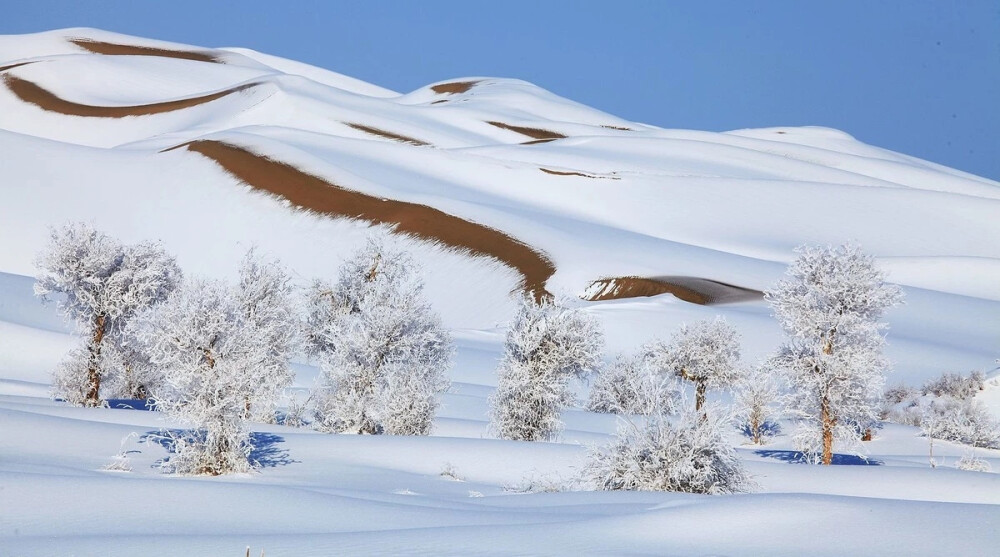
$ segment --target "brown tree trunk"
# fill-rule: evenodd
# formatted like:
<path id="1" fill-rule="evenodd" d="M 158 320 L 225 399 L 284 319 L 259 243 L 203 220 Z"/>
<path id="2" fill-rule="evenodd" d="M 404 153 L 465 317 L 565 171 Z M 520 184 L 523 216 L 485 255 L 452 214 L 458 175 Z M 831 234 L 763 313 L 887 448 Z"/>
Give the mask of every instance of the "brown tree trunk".
<path id="1" fill-rule="evenodd" d="M 705 381 L 703 380 L 696 383 L 696 411 L 701 411 L 703 406 L 705 402 L 707 386 Z"/>
<path id="2" fill-rule="evenodd" d="M 752 442 L 757 445 L 761 444 L 761 427 L 760 421 L 755 414 L 751 417 L 750 424 L 751 431 L 752 437 Z"/>
<path id="3" fill-rule="evenodd" d="M 823 444 L 822 465 L 831 465 L 832 461 L 833 429 L 835 424 L 835 420 L 831 415 L 828 395 L 824 394 L 821 403 L 822 439 Z"/>
<path id="4" fill-rule="evenodd" d="M 99 361 L 101 350 L 101 345 L 105 335 L 106 319 L 105 315 L 100 315 L 95 318 L 91 343 L 89 347 L 90 356 L 88 366 L 88 389 L 85 397 L 84 406 L 93 407 L 99 406 L 100 402 L 100 395 L 99 397 L 101 378 L 100 374 Z"/>
<path id="5" fill-rule="evenodd" d="M 871 428 L 867 428 L 864 432 L 862 437 L 862 441 L 871 441 L 873 437 L 873 433 Z"/>

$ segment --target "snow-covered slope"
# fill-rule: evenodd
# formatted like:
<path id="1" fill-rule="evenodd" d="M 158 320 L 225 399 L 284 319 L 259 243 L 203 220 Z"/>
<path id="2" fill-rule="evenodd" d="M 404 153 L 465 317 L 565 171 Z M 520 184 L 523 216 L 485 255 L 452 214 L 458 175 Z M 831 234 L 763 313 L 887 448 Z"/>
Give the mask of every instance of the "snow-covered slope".
<path id="1" fill-rule="evenodd" d="M 767 307 L 753 294 L 774 284 L 800 244 L 860 242 L 906 291 L 907 304 L 890 312 L 889 350 L 897 371 L 889 381 L 915 384 L 944 371 L 992 370 L 1000 344 L 1000 183 L 864 144 L 839 131 L 812 127 L 707 132 L 662 129 L 617 118 L 518 80 L 484 77 L 453 79 L 401 94 L 329 71 L 240 48 L 208 49 L 85 29 L 0 37 L 0 478 L 4 498 L 59 491 L 64 471 L 81 497 L 129 500 L 134 483 L 95 471 L 125 433 L 160 428 L 158 417 L 138 412 L 71 410 L 45 400 L 49 373 L 73 342 L 64 323 L 30 296 L 33 261 L 51 226 L 82 219 L 124 240 L 160 239 L 188 274 L 233 277 L 238 259 L 251 244 L 281 258 L 300 281 L 330 275 L 376 226 L 395 230 L 423 265 L 428 294 L 462 342 L 437 434 L 464 440 L 363 440 L 373 459 L 352 461 L 353 441 L 283 430 L 290 459 L 256 478 L 208 485 L 200 480 L 165 483 L 143 470 L 144 489 L 176 489 L 202 501 L 226 494 L 257 501 L 287 500 L 280 510 L 262 502 L 245 526 L 223 524 L 181 545 L 205 555 L 254 542 L 298 554 L 350 547 L 395 553 L 446 534 L 456 555 L 496 542 L 496 553 L 528 551 L 537 532 L 555 535 L 547 552 L 606 551 L 642 532 L 635 552 L 658 553 L 659 544 L 675 544 L 681 554 L 709 546 L 720 552 L 789 554 L 819 531 L 794 526 L 840 508 L 837 526 L 858 528 L 852 513 L 877 512 L 917 526 L 948 516 L 937 528 L 966 528 L 967 517 L 981 516 L 998 525 L 995 476 L 914 473 L 926 447 L 911 428 L 892 429 L 872 452 L 890 466 L 879 472 L 845 471 L 830 485 L 819 471 L 802 471 L 745 450 L 769 495 L 759 499 L 565 494 L 504 499 L 501 486 L 530 475 L 563 474 L 580 463 L 581 443 L 605 439 L 614 421 L 577 410 L 567 415 L 566 445 L 531 446 L 485 440 L 485 401 L 492 387 L 501 330 L 513 311 L 509 292 L 522 287 L 562 295 L 601 318 L 611 354 L 668 334 L 680 323 L 722 314 L 741 330 L 748 360 L 768 354 L 781 338 Z M 88 517 L 66 517 L 76 529 L 56 531 L 39 526 L 55 509 L 40 506 L 25 515 L 0 510 L 0 522 L 24 529 L 16 547 L 27 553 L 105 553 L 107 540 Z M 707 513 L 726 521 L 767 510 L 784 542 L 767 551 L 749 527 L 713 545 L 689 531 L 652 533 L 658 524 L 690 521 Z M 638 276 L 678 294 L 587 302 L 596 280 Z M 676 286 L 742 287 L 744 301 L 699 305 Z M 161 536 L 203 533 L 194 526 L 214 515 L 210 504 L 196 517 L 171 506 Z M 117 531 L 120 554 L 146 543 L 147 520 Z M 257 527 L 298 508 L 321 513 L 296 526 Z M 27 449 L 33 435 L 80 438 L 73 447 Z M 390 536 L 333 533 L 371 530 L 368 517 L 388 513 Z M 443 484 L 436 476 L 448 461 L 469 477 L 469 485 Z M 870 534 L 825 551 L 863 553 Z M 904 544 L 894 551 L 959 548 L 947 539 L 939 545 Z M 1000 385 L 980 397 L 1000 414 Z M 303 365 L 296 385 L 307 389 L 316 370 Z M 468 460 L 470 454 L 493 455 L 510 466 Z M 347 499 L 363 502 L 365 515 L 345 512 Z M 996 528 L 969 547 L 996 545 Z M 610 533 L 603 541 L 580 535 L 594 529 Z M 418 464 L 395 466 L 393 454 L 402 454 Z M 466 499 L 468 492 L 486 493 L 486 501 Z M 143 448 L 142 459 L 155 460 L 157 451 Z M 303 536 L 287 544 L 280 531 Z M 926 505 L 898 506 L 909 497 Z M 0 540 L 14 536 L 5 525 Z"/>

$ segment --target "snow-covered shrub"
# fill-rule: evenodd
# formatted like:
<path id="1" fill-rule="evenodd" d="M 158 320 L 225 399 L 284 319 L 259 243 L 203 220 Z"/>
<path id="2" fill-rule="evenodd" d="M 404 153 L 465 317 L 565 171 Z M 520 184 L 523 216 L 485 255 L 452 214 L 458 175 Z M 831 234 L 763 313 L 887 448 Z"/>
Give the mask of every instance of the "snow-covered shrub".
<path id="1" fill-rule="evenodd" d="M 70 356 L 83 361 L 64 365 L 59 374 L 72 373 L 84 374 L 84 378 L 56 377 L 56 395 L 75 403 L 91 406 L 99 406 L 101 382 L 107 373 L 102 366 L 102 351 L 106 338 L 120 335 L 128 321 L 135 313 L 164 299 L 178 284 L 181 274 L 174 258 L 165 253 L 159 244 L 150 242 L 131 245 L 124 245 L 84 223 L 73 223 L 51 231 L 48 244 L 36 261 L 39 272 L 35 286 L 35 293 L 45 301 L 54 295 L 60 295 L 59 306 L 68 317 L 75 321 L 87 339 L 86 352 L 75 351 Z M 65 391 L 71 386 L 82 390 L 78 392 Z"/>
<path id="2" fill-rule="evenodd" d="M 502 439 L 533 441 L 553 439 L 561 430 L 560 412 L 564 407 L 574 402 L 570 388 L 570 379 L 582 378 L 594 371 L 598 365 L 603 341 L 597 322 L 582 311 L 568 308 L 546 299 L 539 301 L 525 293 L 521 298 L 517 312 L 506 336 L 503 357 L 498 368 L 498 387 L 490 399 L 491 430 Z"/>
<path id="3" fill-rule="evenodd" d="M 613 363 L 599 371 L 592 387 L 587 407 L 592 412 L 647 415 L 657 412 L 672 414 L 678 410 L 679 389 L 673 377 L 659 373 L 649 365 L 649 359 L 641 353 L 634 355 L 617 357 Z"/>
<path id="4" fill-rule="evenodd" d="M 1000 448 L 1000 425 L 979 402 L 973 399 L 959 400 L 948 396 L 934 399 L 923 405 L 920 427 L 926 436 L 969 445 L 988 448 Z"/>
<path id="5" fill-rule="evenodd" d="M 298 319 L 293 300 L 290 278 L 278 261 L 265 259 L 251 249 L 243 259 L 239 271 L 238 297 L 248 324 L 252 329 L 253 340 L 266 349 L 254 370 L 258 381 L 252 394 L 247 396 L 245 417 L 262 422 L 273 423 L 276 404 L 280 394 L 293 381 L 293 374 L 289 364 L 291 355 L 296 347 Z"/>
<path id="6" fill-rule="evenodd" d="M 992 467 L 988 461 L 977 457 L 972 453 L 967 453 L 960 458 L 956 463 L 956 468 L 964 471 L 987 472 L 992 472 Z"/>
<path id="7" fill-rule="evenodd" d="M 188 280 L 165 300 L 139 315 L 132 324 L 135 336 L 143 343 L 151 363 L 163 374 L 164 384 L 152 393 L 157 409 L 167 412 L 171 417 L 193 425 L 196 431 L 174 437 L 175 455 L 169 459 L 170 468 L 179 473 L 215 475 L 249 470 L 250 434 L 244 418 L 248 404 L 267 404 L 260 398 L 270 396 L 268 390 L 260 388 L 262 363 L 268 361 L 271 348 L 261 343 L 254 324 L 247 316 L 238 290 L 222 281 Z"/>
<path id="8" fill-rule="evenodd" d="M 749 368 L 745 368 L 735 383 L 734 390 L 734 416 L 740 429 L 746 432 L 754 444 L 765 444 L 767 439 L 774 433 L 775 427 L 772 421 L 775 406 L 779 397 L 779 389 L 774 370 L 765 365 L 760 365 Z"/>
<path id="9" fill-rule="evenodd" d="M 885 324 L 879 322 L 886 309 L 900 302 L 902 294 L 898 287 L 885 283 L 885 276 L 875 265 L 873 258 L 855 246 L 848 244 L 840 247 L 801 247 L 783 279 L 765 295 L 788 339 L 772 360 L 773 365 L 784 372 L 791 390 L 786 411 L 801 419 L 801 426 L 795 437 L 797 447 L 809 456 L 821 455 L 822 464 L 832 463 L 834 439 L 853 445 L 859 443 L 865 431 L 877 423 L 885 371 L 890 364 L 883 354 Z"/>
<path id="10" fill-rule="evenodd" d="M 583 474 L 598 490 L 672 491 L 693 493 L 716 494 L 749 492 L 755 489 L 755 485 L 732 446 L 727 443 L 723 432 L 727 424 L 718 412 L 687 411 L 679 416 L 674 424 L 664 415 L 653 415 L 638 424 L 623 420 L 615 438 L 608 446 L 592 449 Z"/>
<path id="11" fill-rule="evenodd" d="M 967 377 L 957 373 L 943 373 L 941 377 L 925 382 L 922 391 L 924 395 L 933 395 L 939 397 L 948 396 L 959 400 L 971 398 L 978 392 L 984 389 L 985 375 L 980 371 L 973 371 Z"/>
<path id="12" fill-rule="evenodd" d="M 683 325 L 668 343 L 660 342 L 653 343 L 646 349 L 653 366 L 695 384 L 696 392 L 695 406 L 698 411 L 704 406 L 706 390 L 710 389 L 729 388 L 737 378 L 740 355 L 740 334 L 721 317 L 711 321 L 703 321 L 690 325 Z"/>
<path id="13" fill-rule="evenodd" d="M 337 283 L 329 288 L 329 293 L 313 297 L 315 302 L 329 307 L 312 308 L 309 329 L 311 352 L 320 355 L 323 385 L 315 394 L 317 426 L 326 431 L 403 435 L 427 435 L 430 431 L 440 392 L 448 389 L 449 383 L 445 374 L 453 353 L 451 338 L 424 296 L 416 262 L 404 252 L 393 249 L 374 239 L 342 265 Z"/>

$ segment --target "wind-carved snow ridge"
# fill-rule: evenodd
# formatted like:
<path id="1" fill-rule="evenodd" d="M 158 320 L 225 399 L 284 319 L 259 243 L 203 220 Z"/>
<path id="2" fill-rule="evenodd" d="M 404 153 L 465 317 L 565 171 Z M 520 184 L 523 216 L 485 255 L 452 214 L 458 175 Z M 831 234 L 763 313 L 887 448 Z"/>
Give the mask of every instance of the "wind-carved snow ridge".
<path id="1" fill-rule="evenodd" d="M 29 35 L 0 36 L 0 456 L 0 547 L 17 555 L 148 553 L 151 544 L 179 554 L 295 554 L 497 554 L 662 553 L 664 546 L 679 554 L 800 555 L 804 546 L 819 555 L 992 553 L 999 544 L 1000 475 L 958 469 L 981 459 L 1000 471 L 1000 451 L 935 440 L 931 469 L 928 442 L 917 427 L 887 423 L 863 444 L 867 460 L 835 448 L 831 468 L 800 465 L 792 421 L 776 416 L 759 446 L 735 427 L 720 430 L 761 493 L 737 496 L 585 491 L 581 478 L 589 445 L 606 446 L 618 428 L 618 416 L 583 409 L 594 384 L 576 379 L 561 385 L 559 423 L 547 442 L 505 441 L 490 433 L 489 402 L 501 380 L 496 371 L 521 292 L 532 289 L 540 302 L 551 298 L 603 331 L 605 363 L 692 324 L 722 316 L 740 334 L 743 363 L 763 362 L 782 342 L 781 331 L 760 293 L 772 289 L 801 245 L 860 245 L 904 292 L 906 304 L 888 310 L 885 355 L 894 365 L 886 383 L 915 387 L 946 372 L 985 371 L 985 386 L 974 398 L 995 416 L 1000 413 L 997 361 L 1000 347 L 1000 183 L 862 143 L 838 129 L 781 127 L 720 133 L 656 128 L 595 110 L 523 81 L 485 76 L 454 77 L 403 94 L 327 70 L 236 47 L 212 48 L 139 38 L 93 29 L 67 29 Z M 53 227 L 81 221 L 127 244 L 158 241 L 188 277 L 235 283 L 243 255 L 252 247 L 283 262 L 293 286 L 335 280 L 344 261 L 378 231 L 420 264 L 424 295 L 457 347 L 427 437 L 346 435 L 254 422 L 235 432 L 254 473 L 188 480 L 161 474 L 171 455 L 170 432 L 191 428 L 184 416 L 116 408 L 75 408 L 51 399 L 52 372 L 81 340 L 54 310 L 33 298 L 35 262 Z M 285 418 L 301 409 L 323 374 L 317 362 L 296 361 L 276 375 L 294 374 L 276 409 Z M 707 407 L 728 407 L 730 394 L 707 390 Z M 727 524 L 725 537 L 706 524 Z M 104 468 L 127 458 L 118 472 Z"/>

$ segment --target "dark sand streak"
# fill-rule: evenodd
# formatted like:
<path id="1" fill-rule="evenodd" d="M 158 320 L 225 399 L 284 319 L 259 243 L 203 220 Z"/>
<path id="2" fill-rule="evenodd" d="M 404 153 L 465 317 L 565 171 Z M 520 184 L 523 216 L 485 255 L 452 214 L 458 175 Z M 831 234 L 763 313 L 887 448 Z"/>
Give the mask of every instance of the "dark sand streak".
<path id="1" fill-rule="evenodd" d="M 356 123 L 347 122 L 346 124 L 352 128 L 374 135 L 393 140 L 418 146 L 426 146 L 430 144 L 423 141 L 370 126 Z"/>
<path id="2" fill-rule="evenodd" d="M 239 180 L 255 188 L 278 196 L 301 208 L 334 216 L 365 220 L 372 223 L 394 226 L 395 232 L 414 236 L 451 247 L 466 250 L 475 255 L 492 257 L 519 271 L 523 277 L 522 287 L 539 298 L 551 295 L 545 289 L 546 280 L 555 272 L 555 267 L 545 255 L 500 231 L 443 212 L 425 205 L 381 198 L 350 190 L 302 171 L 288 164 L 259 155 L 239 146 L 212 140 L 200 140 L 185 144 L 186 148 L 210 158 Z"/>
<path id="3" fill-rule="evenodd" d="M 697 277 L 667 276 L 650 278 L 636 277 L 623 277 L 602 279 L 592 283 L 591 288 L 597 287 L 597 292 L 586 299 L 592 301 L 596 301 L 655 296 L 660 294 L 669 293 L 682 300 L 701 305 L 710 305 L 757 300 L 763 299 L 763 292 Z M 609 286 L 614 282 L 614 287 Z"/>
<path id="4" fill-rule="evenodd" d="M 121 118 L 129 116 L 142 116 L 169 112 L 191 107 L 210 102 L 234 93 L 254 87 L 255 83 L 242 85 L 212 94 L 196 97 L 149 104 L 128 106 L 97 106 L 78 103 L 62 99 L 49 91 L 30 81 L 9 74 L 3 76 L 3 83 L 22 101 L 38 106 L 42 109 L 66 115 L 85 117 Z"/>
<path id="5" fill-rule="evenodd" d="M 212 63 L 223 63 L 218 56 L 206 52 L 188 51 L 182 51 L 144 46 L 130 45 L 111 43 L 79 38 L 81 39 L 70 39 L 70 42 L 95 54 L 108 55 L 122 55 L 151 56 L 173 58 Z"/>

